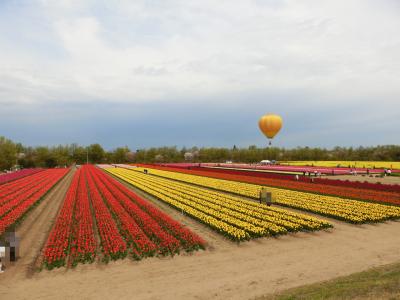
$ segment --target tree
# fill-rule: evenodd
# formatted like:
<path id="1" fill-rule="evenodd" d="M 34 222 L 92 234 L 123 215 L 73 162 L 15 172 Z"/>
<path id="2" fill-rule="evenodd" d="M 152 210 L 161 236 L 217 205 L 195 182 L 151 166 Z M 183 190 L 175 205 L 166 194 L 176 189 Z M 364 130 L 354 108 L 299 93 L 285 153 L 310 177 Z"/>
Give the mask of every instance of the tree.
<path id="1" fill-rule="evenodd" d="M 118 147 L 120 148 L 116 148 L 112 153 L 112 162 L 117 163 L 123 163 L 127 162 L 127 153 L 131 152 L 130 151 L 128 147 Z"/>
<path id="2" fill-rule="evenodd" d="M 17 156 L 17 148 L 15 144 L 10 140 L 2 136 L 0 136 L 0 170 L 9 169 L 16 164 Z"/>
<path id="3" fill-rule="evenodd" d="M 75 145 L 74 147 L 73 145 L 73 150 L 71 151 L 72 157 L 71 156 L 71 161 L 76 163 L 77 164 L 82 164 L 86 163 L 87 157 L 87 148 L 81 146 Z"/>
<path id="4" fill-rule="evenodd" d="M 92 144 L 88 147 L 88 151 L 89 161 L 91 163 L 97 164 L 95 163 L 100 163 L 104 162 L 105 155 L 105 151 L 104 150 L 100 144 L 96 143 L 97 144 Z"/>
<path id="5" fill-rule="evenodd" d="M 88 151 L 90 163 L 100 163 L 104 162 L 115 163 L 136 162 L 140 163 L 165 162 L 182 162 L 186 161 L 201 162 L 222 162 L 229 160 L 248 163 L 255 162 L 265 159 L 283 161 L 306 160 L 328 160 L 349 161 L 352 166 L 356 160 L 374 161 L 400 161 L 400 145 L 390 145 L 371 147 L 360 147 L 356 148 L 336 147 L 332 149 L 303 147 L 289 149 L 270 147 L 262 148 L 252 145 L 247 148 L 240 148 L 235 146 L 228 148 L 205 147 L 201 148 L 193 147 L 189 148 L 183 147 L 179 150 L 176 146 L 141 149 L 132 153 L 127 146 L 117 148 L 106 153 L 100 144 L 93 144 L 88 147 L 84 147 L 75 143 L 70 145 L 60 145 L 53 147 L 42 146 L 34 147 L 28 147 L 19 143 L 15 143 L 4 137 L 0 137 L 0 170 L 8 169 L 17 163 L 25 168 L 32 167 L 51 167 L 69 165 L 73 163 L 85 164 Z"/>

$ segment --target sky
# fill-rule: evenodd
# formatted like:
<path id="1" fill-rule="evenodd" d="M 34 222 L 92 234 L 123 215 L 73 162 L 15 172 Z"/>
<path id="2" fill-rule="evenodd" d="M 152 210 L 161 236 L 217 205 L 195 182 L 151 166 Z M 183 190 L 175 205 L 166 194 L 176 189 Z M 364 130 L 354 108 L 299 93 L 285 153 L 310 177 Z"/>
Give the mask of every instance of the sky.
<path id="1" fill-rule="evenodd" d="M 291 0 L 203 0 L 199 1 L 177 0 L 96 0 L 48 0 L 14 1 L 0 0 L 0 135 L 27 145 L 55 145 L 75 142 L 84 145 L 100 143 L 107 149 L 128 145 L 132 149 L 157 146 L 244 147 L 251 145 L 266 146 L 267 141 L 258 128 L 258 119 L 267 112 L 281 115 L 284 121 L 283 128 L 273 141 L 274 146 L 293 148 L 299 146 L 321 147 L 399 144 L 400 112 L 400 1 L 394 0 Z"/>

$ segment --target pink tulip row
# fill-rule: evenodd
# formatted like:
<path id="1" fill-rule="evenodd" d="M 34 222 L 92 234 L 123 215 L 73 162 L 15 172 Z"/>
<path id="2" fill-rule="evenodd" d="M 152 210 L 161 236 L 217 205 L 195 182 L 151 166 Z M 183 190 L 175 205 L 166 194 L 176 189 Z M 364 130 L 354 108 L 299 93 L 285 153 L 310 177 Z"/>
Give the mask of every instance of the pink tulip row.
<path id="1" fill-rule="evenodd" d="M 16 180 L 20 178 L 34 174 L 38 172 L 43 171 L 43 169 L 24 169 L 22 170 L 10 173 L 2 174 L 0 176 L 0 184 L 3 184 L 11 181 Z"/>

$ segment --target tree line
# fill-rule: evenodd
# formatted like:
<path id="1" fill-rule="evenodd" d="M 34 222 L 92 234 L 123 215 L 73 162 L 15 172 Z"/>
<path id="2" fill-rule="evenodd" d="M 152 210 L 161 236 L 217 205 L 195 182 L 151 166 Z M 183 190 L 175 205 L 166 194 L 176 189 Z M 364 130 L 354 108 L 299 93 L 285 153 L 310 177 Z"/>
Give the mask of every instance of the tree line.
<path id="1" fill-rule="evenodd" d="M 205 147 L 179 148 L 175 146 L 171 147 L 157 147 L 132 151 L 129 147 L 119 147 L 108 152 L 99 144 L 92 144 L 86 147 L 75 143 L 67 145 L 30 147 L 12 141 L 0 135 L 0 170 L 9 169 L 17 165 L 24 168 L 39 167 L 45 167 L 68 166 L 72 164 L 96 163 L 136 163 L 191 162 L 223 162 L 228 161 L 250 163 L 258 162 L 264 159 L 281 161 L 310 160 L 337 160 L 360 161 L 400 161 L 400 145 L 389 145 L 370 147 L 335 147 L 331 149 L 322 148 L 300 147 L 290 149 L 274 147 L 262 148 L 252 145 L 246 148 L 241 148 L 234 146 L 230 148 Z"/>
<path id="2" fill-rule="evenodd" d="M 92 144 L 86 147 L 79 145 L 75 143 L 67 145 L 60 145 L 51 147 L 45 146 L 41 146 L 35 147 L 25 146 L 20 143 L 16 143 L 4 137 L 0 136 L 0 171 L 11 168 L 17 165 L 23 168 L 28 168 L 39 167 L 50 168 L 60 166 L 69 166 L 73 164 L 83 164 L 87 162 L 94 163 L 120 163 L 133 162 L 130 149 L 127 147 L 119 147 L 111 151 L 107 151 L 99 144 Z"/>

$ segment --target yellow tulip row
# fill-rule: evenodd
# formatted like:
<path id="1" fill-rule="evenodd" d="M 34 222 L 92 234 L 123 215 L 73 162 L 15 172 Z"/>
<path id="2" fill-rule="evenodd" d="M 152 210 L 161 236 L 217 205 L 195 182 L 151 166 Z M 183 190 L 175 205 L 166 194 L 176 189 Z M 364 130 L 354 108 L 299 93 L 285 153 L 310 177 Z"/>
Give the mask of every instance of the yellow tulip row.
<path id="1" fill-rule="evenodd" d="M 285 206 L 303 210 L 355 223 L 377 222 L 391 219 L 400 218 L 400 207 L 391 206 L 354 200 L 330 196 L 290 190 L 268 187 L 268 191 L 272 191 L 275 203 Z M 163 177 L 210 188 L 253 198 L 258 198 L 262 186 L 253 184 L 205 177 L 161 170 L 151 169 L 151 174 Z M 142 168 L 138 168 L 134 170 L 140 172 Z"/>
<path id="2" fill-rule="evenodd" d="M 270 208 L 263 205 L 234 196 L 194 186 L 171 180 L 118 168 L 109 168 L 107 171 L 171 205 L 181 209 L 187 213 L 230 237 L 235 240 L 247 239 L 253 237 L 283 234 L 289 231 L 310 230 L 317 230 L 323 228 L 332 227 L 329 223 L 301 214 L 293 213 L 283 209 L 275 208 Z"/>

